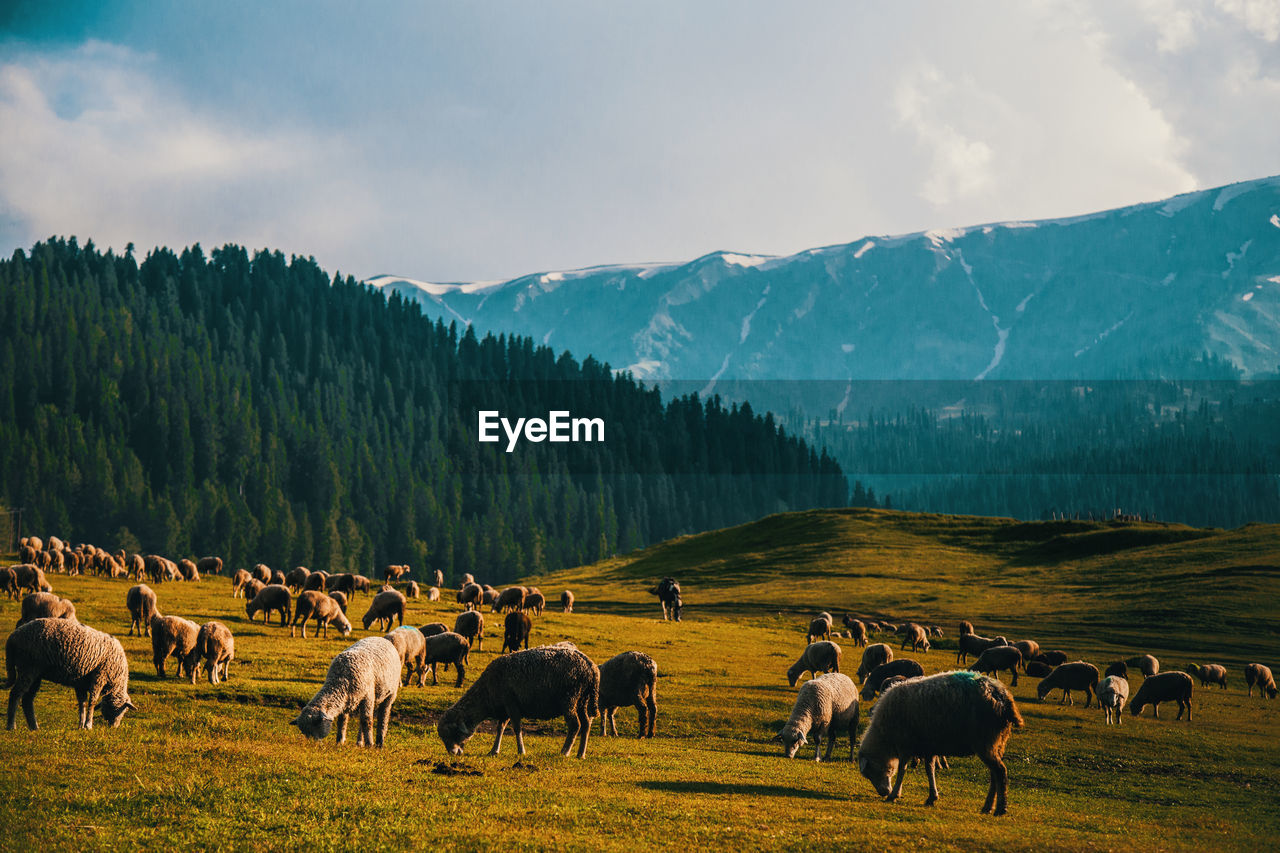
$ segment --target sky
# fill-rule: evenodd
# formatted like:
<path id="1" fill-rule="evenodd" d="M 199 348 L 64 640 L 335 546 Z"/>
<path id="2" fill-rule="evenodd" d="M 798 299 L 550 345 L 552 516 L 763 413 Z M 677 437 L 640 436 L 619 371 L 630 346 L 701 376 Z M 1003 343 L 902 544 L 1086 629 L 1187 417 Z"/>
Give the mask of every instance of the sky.
<path id="1" fill-rule="evenodd" d="M 237 244 L 314 257 L 327 269 L 363 278 L 386 273 L 433 281 L 477 281 L 600 264 L 687 260 L 717 250 L 780 255 L 875 235 L 1002 221 L 1069 216 L 1280 173 L 1280 0 L 1015 0 L 773 3 L 744 0 L 434 2 L 390 0 L 356 12 L 346 2 L 0 0 L 0 251 L 5 255 L 50 236 L 73 236 L 105 248 Z"/>

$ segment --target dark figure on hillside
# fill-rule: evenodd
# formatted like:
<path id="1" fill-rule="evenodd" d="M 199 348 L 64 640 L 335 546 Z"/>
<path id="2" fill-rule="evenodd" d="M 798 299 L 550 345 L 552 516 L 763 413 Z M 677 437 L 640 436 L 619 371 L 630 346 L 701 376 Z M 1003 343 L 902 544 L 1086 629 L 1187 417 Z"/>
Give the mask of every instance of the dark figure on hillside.
<path id="1" fill-rule="evenodd" d="M 669 618 L 675 621 L 681 621 L 682 603 L 680 584 L 672 577 L 664 577 L 655 587 L 649 590 L 650 594 L 658 595 L 663 611 L 664 622 Z"/>

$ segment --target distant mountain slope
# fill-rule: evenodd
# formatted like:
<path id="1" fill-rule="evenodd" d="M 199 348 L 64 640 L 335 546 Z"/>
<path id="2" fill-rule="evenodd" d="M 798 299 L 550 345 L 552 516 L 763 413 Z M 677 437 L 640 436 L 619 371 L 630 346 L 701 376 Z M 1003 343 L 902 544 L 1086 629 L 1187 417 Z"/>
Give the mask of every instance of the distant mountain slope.
<path id="1" fill-rule="evenodd" d="M 1280 370 L 1280 176 L 1084 216 L 1037 222 L 1013 222 L 889 237 L 875 236 L 782 258 L 716 252 L 683 264 L 621 265 L 530 275 L 506 282 L 434 284 L 381 275 L 368 283 L 419 300 L 430 315 L 470 322 L 485 330 L 515 332 L 581 357 L 590 354 L 645 379 L 1001 379 L 1199 377 L 1204 352 L 1226 360 L 1249 377 Z"/>

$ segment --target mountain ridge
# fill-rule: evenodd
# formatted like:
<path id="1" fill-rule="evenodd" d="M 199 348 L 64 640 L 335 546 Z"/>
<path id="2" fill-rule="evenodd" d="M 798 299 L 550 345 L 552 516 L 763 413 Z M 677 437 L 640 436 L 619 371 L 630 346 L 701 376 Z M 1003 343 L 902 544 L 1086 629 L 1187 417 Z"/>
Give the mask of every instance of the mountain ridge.
<path id="1" fill-rule="evenodd" d="M 1245 378 L 1274 374 L 1280 362 L 1280 175 L 1102 211 L 1030 222 L 1014 220 L 890 235 L 870 235 L 781 257 L 717 250 L 686 262 L 612 264 L 529 274 L 502 282 L 435 283 L 383 274 L 366 282 L 420 302 L 429 313 L 496 332 L 518 333 L 579 355 L 591 354 L 644 380 L 721 380 L 908 379 L 1189 378 L 1205 353 L 1227 361 Z"/>

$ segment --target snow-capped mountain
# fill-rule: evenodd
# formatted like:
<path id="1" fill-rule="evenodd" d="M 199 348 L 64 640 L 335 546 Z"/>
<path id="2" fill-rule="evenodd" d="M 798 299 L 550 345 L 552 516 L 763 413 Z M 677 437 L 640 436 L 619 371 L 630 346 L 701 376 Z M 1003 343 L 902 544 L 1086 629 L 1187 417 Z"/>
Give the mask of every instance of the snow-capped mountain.
<path id="1" fill-rule="evenodd" d="M 1280 367 L 1280 176 L 1067 219 L 993 224 L 896 236 L 874 236 L 781 258 L 716 252 L 686 263 L 622 265 L 529 275 L 506 282 L 434 284 L 386 275 L 370 279 L 368 284 L 420 300 L 429 315 L 475 324 L 478 330 L 518 333 L 581 357 L 589 354 L 647 380 L 688 379 L 709 383 L 731 379 L 1005 379 L 1187 377 L 1203 375 L 1205 353 L 1230 361 L 1248 377 L 1276 373 Z"/>

